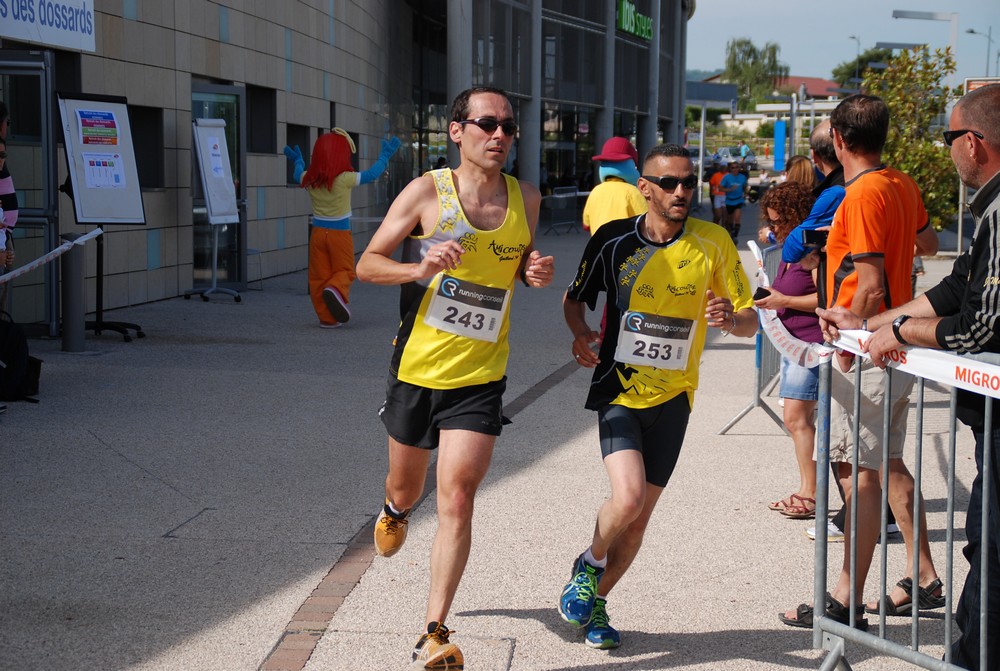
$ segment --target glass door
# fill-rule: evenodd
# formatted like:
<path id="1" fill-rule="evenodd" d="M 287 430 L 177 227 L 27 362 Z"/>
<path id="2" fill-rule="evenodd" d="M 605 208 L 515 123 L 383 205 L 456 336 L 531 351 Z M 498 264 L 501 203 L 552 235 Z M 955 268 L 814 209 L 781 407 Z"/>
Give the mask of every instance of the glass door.
<path id="1" fill-rule="evenodd" d="M 243 124 L 245 116 L 244 89 L 237 87 L 192 83 L 192 119 L 223 119 L 226 124 L 225 131 L 240 217 L 239 224 L 218 224 L 217 285 L 238 289 L 245 289 L 245 233 L 246 227 L 245 146 L 245 130 Z M 195 155 L 192 147 L 193 241 L 193 286 L 198 287 L 211 285 L 213 236 L 212 226 L 208 223 L 206 206 Z"/>

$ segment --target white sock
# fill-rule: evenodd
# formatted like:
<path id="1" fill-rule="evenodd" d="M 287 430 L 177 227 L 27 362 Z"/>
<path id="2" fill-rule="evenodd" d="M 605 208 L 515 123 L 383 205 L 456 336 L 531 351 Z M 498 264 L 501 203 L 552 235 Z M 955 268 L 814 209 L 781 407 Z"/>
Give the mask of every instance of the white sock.
<path id="1" fill-rule="evenodd" d="M 388 502 L 386 505 L 393 516 L 399 518 L 403 517 L 406 511 L 400 511 L 395 508 L 391 502 Z"/>
<path id="2" fill-rule="evenodd" d="M 599 568 L 606 568 L 607 562 L 607 557 L 601 560 L 595 558 L 592 552 L 592 548 L 588 547 L 583 556 L 585 562 L 594 567 Z"/>

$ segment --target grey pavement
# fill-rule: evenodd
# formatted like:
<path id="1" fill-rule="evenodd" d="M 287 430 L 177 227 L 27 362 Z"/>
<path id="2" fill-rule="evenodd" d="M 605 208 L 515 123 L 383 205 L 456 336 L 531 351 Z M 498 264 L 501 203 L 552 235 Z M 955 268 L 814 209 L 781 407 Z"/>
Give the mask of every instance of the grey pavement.
<path id="1" fill-rule="evenodd" d="M 64 353 L 58 340 L 32 339 L 31 352 L 43 359 L 40 404 L 12 403 L 0 419 L 0 669 L 60 670 L 403 669 L 422 626 L 428 581 L 427 559 L 436 521 L 433 490 L 413 514 L 405 547 L 394 558 L 372 558 L 366 535 L 381 503 L 386 464 L 385 433 L 375 414 L 383 398 L 386 367 L 396 326 L 398 289 L 356 284 L 350 299 L 355 316 L 342 330 L 319 330 L 300 273 L 265 280 L 263 291 L 244 291 L 242 303 L 217 295 L 208 303 L 180 298 L 109 312 L 104 317 L 139 323 L 148 337 L 127 344 L 114 332 L 87 336 L 85 353 Z M 574 557 L 588 545 L 596 510 L 609 491 L 600 458 L 594 414 L 582 408 L 589 374 L 573 364 L 559 302 L 587 238 L 573 232 L 539 237 L 538 248 L 557 257 L 557 279 L 549 289 L 515 291 L 507 400 L 514 423 L 503 431 L 478 499 L 470 562 L 448 620 L 472 670 L 663 669 L 818 669 L 823 653 L 811 649 L 811 633 L 779 624 L 777 612 L 811 599 L 814 544 L 803 534 L 813 521 L 787 519 L 765 507 L 798 486 L 791 442 L 762 410 L 752 411 L 723 436 L 718 431 L 753 399 L 754 340 L 711 336 L 702 361 L 701 383 L 679 466 L 651 522 L 644 548 L 608 603 L 613 625 L 623 631 L 623 648 L 609 652 L 586 649 L 580 633 L 560 620 L 555 604 Z M 947 410 L 938 391 L 925 422 L 924 486 L 933 552 L 943 576 L 945 515 L 944 462 Z M 963 511 L 974 470 L 968 430 L 959 436 L 959 509 Z M 922 620 L 923 649 L 940 655 L 944 621 L 939 614 Z M 861 649 L 850 649 L 855 670 L 906 668 Z M 903 546 L 889 542 L 889 584 L 905 573 Z M 295 626 L 318 594 L 327 624 Z M 928 259 L 924 288 L 948 271 L 951 260 Z M 909 619 L 889 622 L 890 638 L 908 641 Z M 325 592 L 317 587 L 353 567 L 354 577 Z M 965 562 L 956 552 L 954 586 L 964 580 Z M 830 565 L 839 565 L 841 546 L 832 545 Z M 875 596 L 878 562 L 865 595 Z M 751 208 L 743 238 L 754 228 Z"/>

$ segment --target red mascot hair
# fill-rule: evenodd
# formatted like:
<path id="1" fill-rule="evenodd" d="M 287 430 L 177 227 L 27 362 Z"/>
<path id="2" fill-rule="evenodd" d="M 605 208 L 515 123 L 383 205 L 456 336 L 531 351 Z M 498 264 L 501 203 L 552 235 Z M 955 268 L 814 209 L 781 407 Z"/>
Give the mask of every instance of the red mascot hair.
<path id="1" fill-rule="evenodd" d="M 334 181 L 341 173 L 353 171 L 351 156 L 354 151 L 354 143 L 346 133 L 337 127 L 333 132 L 323 134 L 318 137 L 314 145 L 309 167 L 306 172 L 306 179 L 302 184 L 302 188 L 320 188 L 331 189 Z"/>

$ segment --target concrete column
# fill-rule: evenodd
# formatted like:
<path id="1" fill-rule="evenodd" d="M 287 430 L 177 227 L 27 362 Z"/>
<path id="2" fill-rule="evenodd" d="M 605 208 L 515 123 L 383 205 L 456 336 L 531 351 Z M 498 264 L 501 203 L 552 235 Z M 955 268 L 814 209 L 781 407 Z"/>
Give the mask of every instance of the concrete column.
<path id="1" fill-rule="evenodd" d="M 681 45 L 679 49 L 673 49 L 674 81 L 674 89 L 669 99 L 672 103 L 673 107 L 671 114 L 673 118 L 674 142 L 683 143 L 685 126 L 686 96 L 686 60 L 687 38 L 686 23 L 689 18 L 688 13 L 681 2 L 676 3 L 670 3 L 673 14 L 674 25 L 675 43 Z"/>
<path id="2" fill-rule="evenodd" d="M 595 147 L 598 152 L 605 141 L 614 135 L 614 130 L 615 55 L 616 33 L 616 0 L 605 0 L 605 20 L 606 30 L 604 42 L 605 57 L 603 67 L 603 105 L 596 119 L 596 126 Z"/>
<path id="3" fill-rule="evenodd" d="M 538 186 L 540 177 L 542 100 L 543 57 L 542 52 L 542 0 L 531 0 L 530 69 L 530 99 L 521 103 L 518 121 L 520 129 L 518 143 L 519 177 Z"/>
<path id="4" fill-rule="evenodd" d="M 643 156 L 657 143 L 657 124 L 659 112 L 658 107 L 659 102 L 658 93 L 660 86 L 660 25 L 662 13 L 660 0 L 655 0 L 651 3 L 652 37 L 649 47 L 649 59 L 647 88 L 648 104 L 645 117 L 641 121 L 639 135 L 637 139 L 637 147 L 641 161 Z M 671 3 L 679 6 L 681 3 Z"/>
<path id="5" fill-rule="evenodd" d="M 447 23 L 447 93 L 449 106 L 459 93 L 472 86 L 473 68 L 473 47 L 474 43 L 473 26 L 473 0 L 448 0 Z M 449 141 L 448 146 L 448 160 L 450 166 L 458 166 L 460 158 L 457 147 Z"/>

